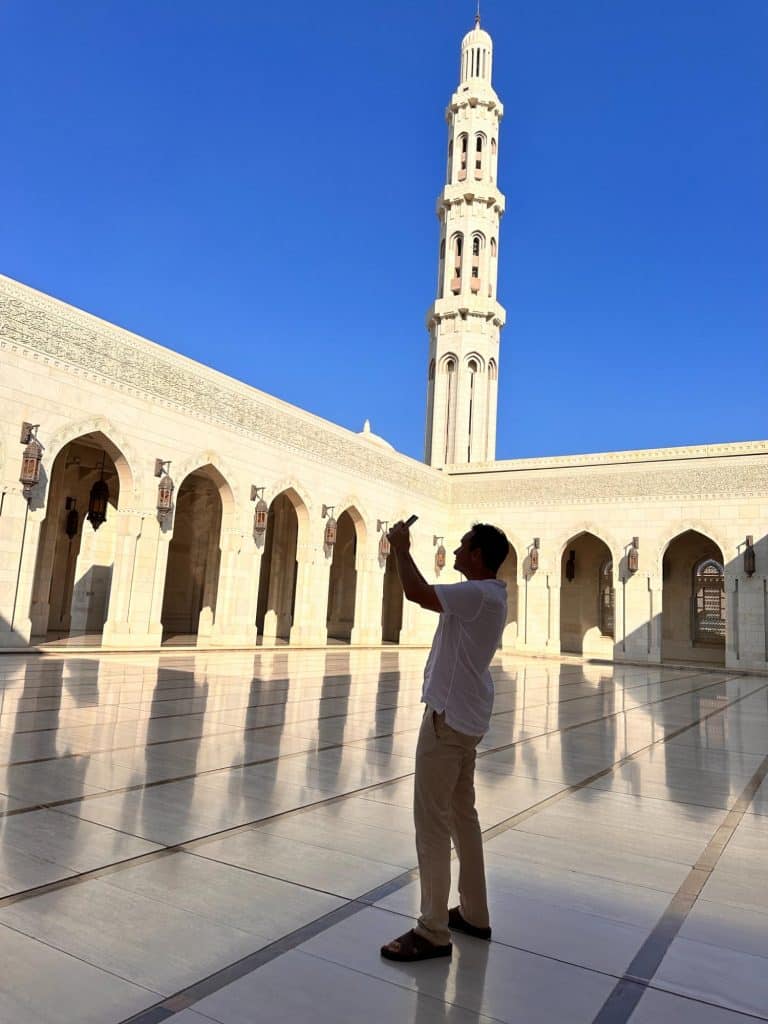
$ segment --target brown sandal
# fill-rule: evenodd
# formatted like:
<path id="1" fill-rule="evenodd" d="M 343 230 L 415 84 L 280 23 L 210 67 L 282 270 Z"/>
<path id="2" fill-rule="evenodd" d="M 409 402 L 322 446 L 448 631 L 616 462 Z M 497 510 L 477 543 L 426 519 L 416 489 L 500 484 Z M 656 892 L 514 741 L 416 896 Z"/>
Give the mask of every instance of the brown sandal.
<path id="1" fill-rule="evenodd" d="M 442 945 L 436 945 L 430 942 L 412 929 L 380 948 L 381 956 L 390 960 L 402 962 L 409 962 L 442 957 L 450 957 L 452 953 L 452 944 Z"/>
<path id="2" fill-rule="evenodd" d="M 450 929 L 460 931 L 472 936 L 486 941 L 490 941 L 492 932 L 490 927 L 480 927 L 471 924 L 464 919 L 459 906 L 449 909 L 449 919 L 448 924 Z"/>

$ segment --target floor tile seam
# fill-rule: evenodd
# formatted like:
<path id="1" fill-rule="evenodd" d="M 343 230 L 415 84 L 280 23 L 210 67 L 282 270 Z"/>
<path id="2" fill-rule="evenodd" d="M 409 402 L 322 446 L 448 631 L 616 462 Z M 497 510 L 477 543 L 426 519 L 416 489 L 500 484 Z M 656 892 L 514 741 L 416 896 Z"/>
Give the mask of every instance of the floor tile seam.
<path id="1" fill-rule="evenodd" d="M 593 1024 L 627 1024 L 636 1005 L 627 1007 L 622 1001 L 623 992 L 622 983 L 628 981 L 646 987 L 650 985 L 712 874 L 727 843 L 721 847 L 719 854 L 713 858 L 708 855 L 713 848 L 713 839 L 710 840 L 672 898 L 643 945 L 633 959 L 625 975 L 604 1002 L 603 1006 L 594 1019 Z M 723 820 L 731 819 L 735 808 L 742 817 L 768 772 L 768 754 L 730 808 L 726 810 Z M 730 826 L 732 835 L 738 825 L 738 821 Z"/>
<path id="2" fill-rule="evenodd" d="M 337 743 L 284 754 L 279 754 L 266 758 L 175 776 L 146 783 L 138 783 L 132 787 L 119 787 L 55 801 L 43 801 L 30 806 L 11 808 L 0 812 L 0 818 L 20 815 L 43 809 L 57 809 L 70 803 L 81 803 L 113 795 L 157 787 L 233 770 L 271 763 L 283 759 L 299 757 L 309 752 L 319 752 L 331 749 L 339 749 L 345 746 L 364 750 L 366 745 L 376 740 L 392 738 L 414 731 L 410 728 L 359 740 Z M 545 737 L 591 725 L 625 713 L 620 711 L 609 715 L 539 733 L 493 748 L 478 751 L 477 758 L 484 758 L 496 753 Z M 196 737 L 188 737 L 183 739 L 158 740 L 141 748 L 161 746 L 177 742 L 185 742 Z M 25 761 L 0 767 L 18 766 L 58 760 L 56 757 Z M 98 754 L 140 749 L 135 745 L 131 747 L 115 748 L 110 751 L 97 751 Z M 688 694 L 678 694 L 656 700 L 645 706 L 650 706 Z M 273 728 L 275 726 L 257 726 L 243 731 L 253 732 L 260 729 Z M 703 687 L 696 688 L 688 693 L 696 692 L 720 684 L 716 682 Z M 86 757 L 91 755 L 80 752 L 63 756 L 70 757 Z M 495 713 L 492 717 L 513 713 L 512 711 Z M 227 732 L 211 735 L 218 736 L 231 734 Z M 12 799 L 16 799 L 10 794 L 0 794 Z M 240 735 L 242 731 L 238 729 L 231 732 Z"/>
<path id="3" fill-rule="evenodd" d="M 276 820 L 308 812 L 322 806 L 354 797 L 363 792 L 398 781 L 412 777 L 413 772 L 384 782 L 378 782 L 341 794 L 334 794 L 307 805 L 276 812 L 263 818 L 240 824 L 189 840 L 164 846 L 146 838 L 100 823 L 88 822 L 133 839 L 152 844 L 158 848 L 89 870 L 80 872 L 34 887 L 0 897 L 0 909 L 55 890 L 80 884 L 168 856 L 181 851 L 191 853 L 199 845 L 204 845 L 251 831 Z M 90 821 L 59 811 L 53 811 L 81 821 Z M 55 865 L 65 867 L 52 860 Z"/>
<path id="4" fill-rule="evenodd" d="M 343 913 L 342 921 L 359 912 L 361 908 L 353 909 L 354 904 L 370 905 L 403 888 L 418 876 L 418 869 L 414 868 L 377 887 L 345 905 L 339 912 L 332 912 L 321 917 L 284 937 L 271 946 L 252 955 L 253 958 L 245 958 L 237 963 L 244 963 L 247 959 L 251 965 L 237 977 L 243 977 L 307 940 L 307 933 L 312 932 L 312 937 L 328 929 L 339 922 L 334 915 Z M 713 711 L 677 731 L 675 735 L 692 728 L 708 718 L 722 713 L 728 708 L 746 699 L 754 693 L 768 688 L 767 683 L 748 694 L 744 695 Z M 200 986 L 210 990 L 205 993 L 210 994 L 224 986 L 216 985 L 216 980 L 223 972 L 218 975 L 212 975 L 183 992 L 191 992 Z M 486 838 L 491 832 L 490 839 L 500 834 L 500 826 L 495 826 L 483 834 L 483 844 L 490 840 Z M 137 1016 L 125 1020 L 120 1024 L 148 1024 L 148 1020 L 143 1022 L 141 1017 Z M 205 996 L 200 995 L 185 1004 L 188 1008 Z M 570 787 L 553 795 L 561 798 L 570 791 Z M 551 802 L 550 797 L 533 806 L 540 807 Z M 622 979 L 619 979 L 614 991 L 622 984 Z M 657 743 L 667 742 L 666 738 L 662 737 Z M 506 821 L 512 822 L 516 815 Z M 511 823 L 508 828 L 514 827 Z"/>
<path id="5" fill-rule="evenodd" d="M 651 857 L 649 855 L 641 853 L 631 853 L 627 852 L 628 855 L 647 858 L 656 861 L 667 864 L 690 867 L 690 861 L 686 860 L 679 860 L 667 855 L 658 854 Z M 561 841 L 567 838 L 564 836 L 558 836 L 532 830 L 520 829 L 516 827 L 515 830 L 530 835 L 536 836 L 543 839 L 551 839 L 555 841 Z M 588 846 L 586 842 L 582 840 L 571 840 L 572 843 L 588 850 L 595 849 L 596 853 L 600 848 L 598 844 L 594 848 Z M 664 838 L 657 833 L 646 833 L 644 834 L 649 834 L 660 838 Z M 616 831 L 621 831 L 617 827 Z"/>
<path id="6" fill-rule="evenodd" d="M 555 732 L 569 730 L 596 723 L 608 717 L 616 717 L 638 711 L 664 701 L 686 696 L 741 677 L 727 677 L 721 680 L 652 701 L 629 709 L 613 712 L 608 716 L 601 716 L 576 723 L 515 742 L 525 742 L 538 736 L 549 735 Z M 0 769 L 25 765 L 56 761 L 98 754 L 118 753 L 125 750 L 139 749 L 137 744 L 87 751 L 77 751 L 65 754 L 46 757 L 25 759 L 13 762 L 0 763 Z M 245 732 L 252 732 L 268 728 L 276 728 L 275 724 L 252 727 L 227 729 L 210 734 L 202 733 L 196 735 L 158 740 L 144 744 L 142 748 L 168 745 L 179 742 L 232 735 L 240 735 Z M 507 711 L 494 712 L 491 718 L 504 715 L 519 713 L 520 708 L 514 708 Z M 410 731 L 405 729 L 386 735 L 387 737 Z M 60 729 L 40 730 L 40 732 L 53 731 L 60 732 Z M 352 742 L 366 742 L 360 739 Z M 86 722 L 81 728 L 88 727 Z"/>
<path id="7" fill-rule="evenodd" d="M 29 933 L 16 926 L 0 920 L 0 927 L 21 935 L 37 944 L 107 975 L 143 991 L 152 996 L 159 996 L 163 999 L 163 993 L 137 981 L 123 976 L 105 966 L 95 963 L 88 959 Z"/>
<path id="8" fill-rule="evenodd" d="M 692 1003 L 704 1005 L 719 1010 L 723 1010 L 738 1017 L 743 1017 L 746 1021 L 750 1020 L 761 1021 L 768 1020 L 768 1014 L 763 1016 L 751 1013 L 745 1010 L 740 1010 L 722 1003 L 718 1003 L 659 985 L 654 983 L 650 983 L 645 986 L 645 989 L 674 997 Z"/>
<path id="9" fill-rule="evenodd" d="M 490 1022 L 494 1024 L 509 1024 L 508 1020 L 484 1012 L 471 1006 L 447 998 L 443 998 L 410 986 L 403 982 L 398 981 L 395 976 L 386 978 L 361 969 L 306 950 L 296 950 L 296 952 L 325 964 L 331 964 L 373 981 L 389 985 L 399 990 L 444 1007 L 456 1007 L 471 1013 L 479 1024 Z"/>

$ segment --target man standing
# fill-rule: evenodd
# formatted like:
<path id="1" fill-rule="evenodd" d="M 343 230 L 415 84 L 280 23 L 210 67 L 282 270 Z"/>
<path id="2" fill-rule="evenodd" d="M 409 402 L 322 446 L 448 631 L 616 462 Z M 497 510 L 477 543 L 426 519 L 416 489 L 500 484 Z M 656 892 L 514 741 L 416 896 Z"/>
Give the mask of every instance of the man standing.
<path id="1" fill-rule="evenodd" d="M 490 941 L 491 934 L 487 902 L 481 831 L 475 806 L 474 775 L 476 747 L 489 726 L 494 694 L 489 666 L 499 644 L 507 616 L 506 585 L 495 577 L 510 548 L 504 533 L 490 524 L 476 524 L 463 537 L 455 553 L 454 568 L 467 578 L 464 583 L 428 585 L 410 555 L 410 533 L 400 521 L 388 532 L 406 598 L 441 615 L 425 669 L 422 699 L 426 706 L 416 750 L 414 817 L 421 888 L 421 911 L 416 928 L 381 947 L 381 955 L 389 960 L 412 961 L 451 955 L 450 928 Z M 449 909 L 451 838 L 458 854 L 460 906 Z"/>

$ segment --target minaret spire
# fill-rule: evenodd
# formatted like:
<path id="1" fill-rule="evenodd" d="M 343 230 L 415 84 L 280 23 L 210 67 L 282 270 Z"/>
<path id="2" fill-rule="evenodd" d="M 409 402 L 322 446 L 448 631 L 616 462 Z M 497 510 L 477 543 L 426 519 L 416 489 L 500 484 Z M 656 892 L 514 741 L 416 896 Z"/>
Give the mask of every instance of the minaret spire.
<path id="1" fill-rule="evenodd" d="M 496 298 L 499 228 L 505 200 L 497 184 L 499 126 L 504 110 L 491 84 L 493 52 L 491 36 L 480 27 L 479 1 L 474 26 L 462 40 L 459 83 L 445 114 L 448 125 L 448 154 L 446 183 L 436 205 L 440 228 L 437 296 L 426 317 L 430 340 L 425 460 L 433 466 L 490 461 L 495 457 L 496 418 L 500 330 L 505 320 L 505 311 Z"/>

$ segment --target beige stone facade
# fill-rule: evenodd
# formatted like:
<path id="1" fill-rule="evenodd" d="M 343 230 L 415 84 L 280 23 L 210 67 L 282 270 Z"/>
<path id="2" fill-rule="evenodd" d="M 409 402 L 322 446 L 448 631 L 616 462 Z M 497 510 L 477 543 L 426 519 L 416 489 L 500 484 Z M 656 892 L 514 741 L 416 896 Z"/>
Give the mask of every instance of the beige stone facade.
<path id="1" fill-rule="evenodd" d="M 491 39 L 478 27 L 463 40 L 460 84 L 449 108 L 449 168 L 439 207 L 441 247 L 438 294 L 430 315 L 426 465 L 399 454 L 368 430 L 352 433 L 7 278 L 0 279 L 0 647 L 17 648 L 61 637 L 83 636 L 107 649 L 152 648 L 173 639 L 203 646 L 428 643 L 434 617 L 404 601 L 394 567 L 380 543 L 387 524 L 415 511 L 414 554 L 429 580 L 451 581 L 451 557 L 438 575 L 435 556 L 442 539 L 449 553 L 469 523 L 479 519 L 495 522 L 507 532 L 513 548 L 503 570 L 511 597 L 503 647 L 533 654 L 573 654 L 653 663 L 684 660 L 720 663 L 732 668 L 768 671 L 768 442 L 496 462 L 494 458 L 499 334 L 505 315 L 495 296 L 498 227 L 504 199 L 495 187 L 500 103 L 491 88 Z M 25 493 L 20 481 L 23 423 L 32 423 L 44 448 L 39 481 Z M 159 514 L 156 460 L 164 462 L 174 484 L 172 513 Z M 85 518 L 100 480 L 108 496 L 104 523 Z M 254 529 L 256 502 L 262 497 L 270 507 L 265 531 Z"/>

